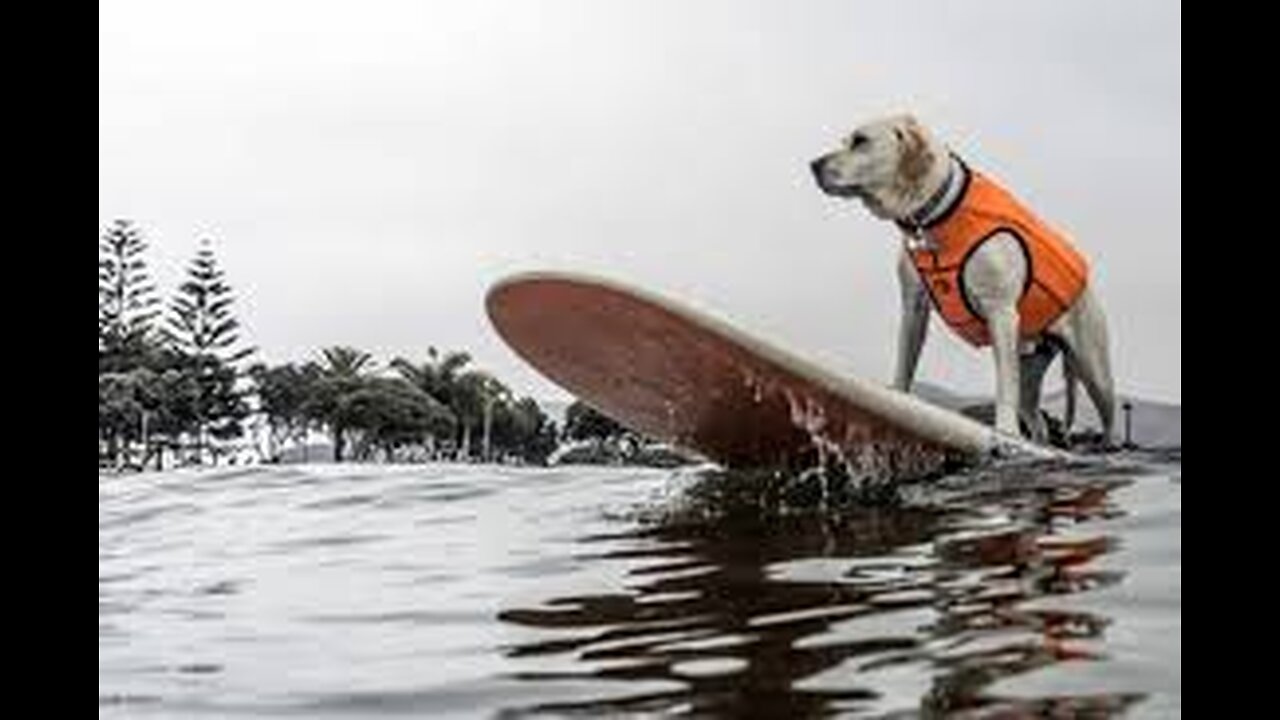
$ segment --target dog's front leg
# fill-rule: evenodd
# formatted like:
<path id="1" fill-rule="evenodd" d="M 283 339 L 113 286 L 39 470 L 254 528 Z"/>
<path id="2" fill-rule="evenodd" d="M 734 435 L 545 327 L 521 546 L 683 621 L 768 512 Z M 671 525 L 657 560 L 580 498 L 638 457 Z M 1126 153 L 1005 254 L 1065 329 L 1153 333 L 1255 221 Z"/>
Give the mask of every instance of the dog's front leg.
<path id="1" fill-rule="evenodd" d="M 1014 435 L 1019 435 L 1018 412 L 1020 405 L 1020 369 L 1018 349 L 1018 334 L 1019 316 L 1015 305 L 1007 305 L 990 310 L 986 317 L 991 338 L 996 377 L 996 429 L 1002 432 Z"/>
<path id="2" fill-rule="evenodd" d="M 907 393 L 913 381 L 920 353 L 926 337 L 930 312 L 930 301 L 927 290 L 907 253 L 903 252 L 900 256 L 897 268 L 902 304 L 898 336 L 896 366 L 894 388 Z"/>
<path id="3" fill-rule="evenodd" d="M 996 378 L 996 427 L 999 431 L 1015 435 L 1019 434 L 1018 417 L 1020 382 L 1019 353 L 1019 315 L 1017 306 L 1029 269 L 1019 241 L 1011 233 L 1001 232 L 981 244 L 971 255 L 962 272 L 965 291 L 986 322 L 991 340 Z"/>

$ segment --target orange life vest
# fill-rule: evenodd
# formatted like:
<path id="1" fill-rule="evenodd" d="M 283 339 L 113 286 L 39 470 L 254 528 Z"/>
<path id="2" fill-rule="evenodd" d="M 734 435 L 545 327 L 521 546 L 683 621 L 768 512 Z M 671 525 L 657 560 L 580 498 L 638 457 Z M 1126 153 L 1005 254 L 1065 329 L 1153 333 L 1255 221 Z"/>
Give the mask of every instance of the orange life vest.
<path id="1" fill-rule="evenodd" d="M 923 233 L 933 248 L 910 250 L 912 260 L 938 312 L 955 332 L 974 346 L 990 345 L 990 337 L 986 322 L 971 304 L 963 286 L 964 265 L 974 251 L 985 241 L 1001 231 L 1010 233 L 1018 239 L 1027 261 L 1027 280 L 1018 304 L 1020 337 L 1033 337 L 1045 330 L 1072 304 L 1084 289 L 1088 274 L 1087 261 L 1063 236 L 1038 218 L 1007 191 L 989 178 L 965 167 L 957 160 L 963 184 L 956 201 L 936 219 L 919 228 L 904 227 L 910 232 Z"/>

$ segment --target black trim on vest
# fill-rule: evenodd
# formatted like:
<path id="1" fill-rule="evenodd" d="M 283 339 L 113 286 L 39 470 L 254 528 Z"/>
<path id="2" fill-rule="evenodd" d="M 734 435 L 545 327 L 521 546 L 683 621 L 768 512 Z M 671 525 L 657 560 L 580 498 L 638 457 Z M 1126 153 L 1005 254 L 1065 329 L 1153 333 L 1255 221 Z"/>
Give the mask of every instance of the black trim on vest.
<path id="1" fill-rule="evenodd" d="M 966 265 L 976 251 L 986 242 L 999 233 L 1008 232 L 1017 240 L 1025 260 L 1026 270 L 1023 287 L 1018 298 L 1018 303 L 1022 301 L 1035 278 L 1032 256 L 1026 241 L 1016 229 L 1006 226 L 998 226 L 981 238 L 970 247 L 960 261 L 956 270 L 956 285 L 962 301 L 972 316 L 980 319 L 986 324 L 986 318 L 977 311 L 970 299 L 964 280 L 964 270 Z"/>

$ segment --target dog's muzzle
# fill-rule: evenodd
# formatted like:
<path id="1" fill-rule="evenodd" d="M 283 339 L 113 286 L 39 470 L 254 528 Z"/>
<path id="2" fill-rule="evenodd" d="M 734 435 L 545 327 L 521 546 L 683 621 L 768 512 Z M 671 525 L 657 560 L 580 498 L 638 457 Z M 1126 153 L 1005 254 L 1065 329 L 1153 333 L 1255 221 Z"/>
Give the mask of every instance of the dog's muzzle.
<path id="1" fill-rule="evenodd" d="M 858 186 L 842 185 L 833 183 L 827 171 L 827 166 L 830 156 L 823 156 L 813 160 L 810 164 L 811 171 L 819 188 L 827 195 L 846 198 L 858 196 L 860 192 Z"/>

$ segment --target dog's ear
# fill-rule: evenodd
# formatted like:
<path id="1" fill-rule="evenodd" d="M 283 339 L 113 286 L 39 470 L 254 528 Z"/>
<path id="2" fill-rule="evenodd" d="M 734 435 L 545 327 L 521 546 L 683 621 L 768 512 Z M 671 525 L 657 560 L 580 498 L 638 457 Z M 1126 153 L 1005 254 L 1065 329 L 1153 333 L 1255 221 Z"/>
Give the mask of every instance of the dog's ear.
<path id="1" fill-rule="evenodd" d="M 914 186 L 919 184 L 936 158 L 931 150 L 924 129 L 913 116 L 908 115 L 894 127 L 894 132 L 900 143 L 901 151 L 899 155 L 898 171 L 899 179 L 905 185 Z"/>

